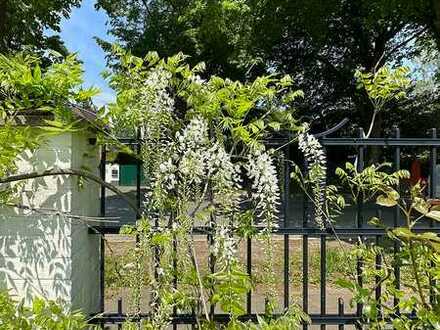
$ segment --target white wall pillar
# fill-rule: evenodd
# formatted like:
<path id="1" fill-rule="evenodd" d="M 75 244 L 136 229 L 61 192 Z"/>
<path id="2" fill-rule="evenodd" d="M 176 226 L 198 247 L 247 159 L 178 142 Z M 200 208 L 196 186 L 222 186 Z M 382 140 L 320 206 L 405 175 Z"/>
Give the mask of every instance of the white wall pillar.
<path id="1" fill-rule="evenodd" d="M 87 224 L 82 220 L 55 213 L 50 210 L 57 210 L 75 215 L 92 216 L 99 216 L 99 185 L 88 180 L 82 184 L 78 177 L 68 176 L 50 176 L 26 181 L 20 189 L 20 194 L 17 203 L 37 209 L 41 209 L 41 212 L 8 207 L 2 207 L 0 211 L 0 288 L 8 288 L 12 294 L 25 299 L 28 304 L 35 295 L 55 300 L 60 299 L 70 304 L 73 309 L 81 309 L 85 314 L 98 312 L 100 295 L 99 275 L 100 237 L 89 233 Z M 90 143 L 89 138 L 93 137 L 93 133 L 84 130 L 76 133 L 67 133 L 52 137 L 46 141 L 34 152 L 24 152 L 17 161 L 18 173 L 27 173 L 52 168 L 67 168 L 84 169 L 98 175 L 99 155 L 98 147 Z"/>

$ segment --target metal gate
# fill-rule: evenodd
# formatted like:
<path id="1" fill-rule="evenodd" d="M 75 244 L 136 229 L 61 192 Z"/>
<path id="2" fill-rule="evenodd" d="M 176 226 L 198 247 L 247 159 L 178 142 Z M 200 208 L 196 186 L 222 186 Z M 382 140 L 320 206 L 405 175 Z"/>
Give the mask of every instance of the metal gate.
<path id="1" fill-rule="evenodd" d="M 379 244 L 384 241 L 385 231 L 367 225 L 362 204 L 357 205 L 353 226 L 337 226 L 323 231 L 313 226 L 313 213 L 307 205 L 307 201 L 304 197 L 304 205 L 299 226 L 290 226 L 288 222 L 289 198 L 289 166 L 286 162 L 283 186 L 282 220 L 280 226 L 274 233 L 282 239 L 283 269 L 282 283 L 283 285 L 282 300 L 283 307 L 287 308 L 291 302 L 292 291 L 290 286 L 291 262 L 290 247 L 293 238 L 299 239 L 302 246 L 302 286 L 301 293 L 303 310 L 311 316 L 312 325 L 320 325 L 321 329 L 325 329 L 327 325 L 337 325 L 339 330 L 348 325 L 357 325 L 361 319 L 362 307 L 359 303 L 353 312 L 345 312 L 347 302 L 340 297 L 329 296 L 327 292 L 327 244 L 336 234 L 343 239 L 363 239 L 367 238 Z M 393 169 L 398 171 L 401 167 L 402 151 L 409 148 L 417 148 L 426 150 L 430 153 L 427 163 L 428 193 L 431 198 L 436 197 L 437 173 L 437 149 L 440 145 L 440 141 L 437 137 L 435 128 L 431 130 L 429 136 L 425 138 L 400 138 L 399 128 L 394 128 L 393 136 L 385 138 L 363 138 L 363 132 L 359 131 L 359 137 L 335 138 L 320 135 L 320 141 L 329 154 L 334 149 L 346 148 L 353 151 L 356 156 L 358 169 L 362 170 L 366 164 L 366 155 L 369 148 L 385 148 L 392 159 Z M 309 270 L 309 252 L 312 239 L 319 244 L 320 257 L 319 304 L 319 312 L 310 312 L 309 303 L 310 275 Z M 122 301 L 118 301 L 118 310 L 110 312 L 103 309 L 105 299 L 102 295 L 102 307 L 103 313 L 93 319 L 93 323 L 104 324 L 121 324 L 127 317 L 122 311 Z M 176 314 L 172 318 L 173 327 L 177 328 L 178 324 L 196 324 L 196 317 L 192 314 Z M 248 273 L 252 275 L 253 267 L 253 252 L 254 242 L 251 238 L 246 241 L 246 268 Z M 244 320 L 255 320 L 257 315 L 252 310 L 254 293 L 250 291 L 246 297 L 246 307 L 247 313 L 240 318 Z M 136 165 L 136 199 L 139 206 L 141 202 L 141 165 Z M 119 226 L 99 226 L 94 228 L 103 235 L 110 234 L 115 234 L 119 232 Z M 440 233 L 439 228 L 435 227 L 432 221 L 426 221 L 425 226 L 415 229 L 420 232 L 429 231 Z M 130 145 L 140 153 L 140 141 L 133 139 L 125 139 L 120 141 Z M 228 315 L 215 313 L 211 308 L 213 319 L 219 322 L 228 322 Z M 397 206 L 393 211 L 390 221 L 395 228 L 400 222 Z M 106 203 L 105 188 L 101 192 L 101 210 L 102 216 L 106 216 Z M 362 285 L 362 260 L 358 260 L 356 267 L 360 285 Z M 203 235 L 209 238 L 209 228 L 194 228 L 197 235 Z M 104 148 L 102 158 L 101 173 L 105 174 L 106 153 Z M 337 305 L 337 312 L 328 312 L 329 301 Z M 397 286 L 400 286 L 400 270 L 397 266 L 394 270 L 397 281 Z M 376 295 L 381 296 L 381 285 L 376 287 Z M 277 140 L 270 143 L 281 144 L 286 140 Z M 138 318 L 148 318 L 149 314 L 141 314 Z M 102 293 L 104 289 L 103 275 L 101 281 Z M 102 275 L 105 270 L 103 261 L 101 265 Z M 377 262 L 377 267 L 382 267 L 380 258 Z M 396 252 L 398 247 L 395 243 L 393 248 Z M 102 243 L 102 253 L 106 249 Z M 304 324 L 304 329 L 310 327 Z M 100 260 L 104 261 L 104 254 Z"/>

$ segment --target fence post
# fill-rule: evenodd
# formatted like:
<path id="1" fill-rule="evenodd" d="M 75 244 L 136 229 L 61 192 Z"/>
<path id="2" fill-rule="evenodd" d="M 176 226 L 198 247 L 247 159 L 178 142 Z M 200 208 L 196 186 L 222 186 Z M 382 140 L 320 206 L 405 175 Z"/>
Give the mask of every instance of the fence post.
<path id="1" fill-rule="evenodd" d="M 382 310 L 380 302 L 382 293 L 382 287 L 380 283 L 381 279 L 380 276 L 376 275 L 375 278 L 375 283 L 376 287 L 375 294 L 375 298 L 378 303 L 378 310 L 379 318 L 381 318 Z M 380 253 L 377 253 L 375 257 L 375 263 L 376 265 L 375 270 L 379 272 L 382 268 L 382 257 Z M 381 242 L 381 236 L 377 234 L 375 242 L 376 246 L 379 246 Z M 382 217 L 382 210 L 379 208 L 377 211 L 377 216 L 380 220 Z"/>
<path id="2" fill-rule="evenodd" d="M 290 154 L 290 149 L 288 145 L 284 153 L 284 160 L 283 164 L 284 174 L 284 178 L 283 202 L 284 224 L 284 228 L 288 227 L 288 208 L 289 202 L 290 174 L 289 176 L 290 166 L 289 162 Z M 289 251 L 289 235 L 285 233 L 284 238 L 284 307 L 286 310 L 289 306 L 289 298 L 290 293 L 289 286 L 289 262 L 290 258 Z M 290 134 L 289 139 L 290 141 Z"/>
<path id="3" fill-rule="evenodd" d="M 437 155 L 437 147 L 433 146 L 432 145 L 430 152 L 430 182 L 430 197 L 435 199 L 436 195 L 436 179 L 437 173 L 436 175 Z M 431 138 L 436 139 L 437 135 L 436 128 L 432 128 L 431 131 Z"/>
<path id="4" fill-rule="evenodd" d="M 394 150 L 394 171 L 400 171 L 400 147 L 396 146 Z M 396 289 L 400 291 L 400 267 L 396 264 L 394 267 L 395 285 Z M 395 228 L 399 226 L 400 214 L 400 210 L 398 206 L 395 206 L 394 210 L 393 223 L 393 227 Z M 400 251 L 400 245 L 398 241 L 394 240 L 393 248 L 395 256 Z M 395 296 L 393 300 L 393 304 L 396 309 L 396 314 L 400 316 L 400 311 L 397 307 L 399 303 L 399 298 Z M 394 136 L 396 139 L 400 139 L 400 130 L 398 126 L 393 126 Z"/>
<path id="5" fill-rule="evenodd" d="M 123 309 L 122 308 L 122 298 L 119 298 L 117 302 L 117 312 L 119 317 L 122 317 L 122 313 Z M 119 330 L 122 329 L 122 324 L 118 324 L 118 328 Z"/>
<path id="6" fill-rule="evenodd" d="M 344 315 L 344 302 L 342 298 L 338 298 L 338 316 L 342 318 Z M 339 324 L 338 326 L 338 330 L 343 330 L 344 328 L 344 324 Z"/>
<path id="7" fill-rule="evenodd" d="M 360 229 L 363 227 L 363 216 L 362 212 L 363 210 L 361 197 L 359 197 L 357 201 L 357 218 L 356 216 L 357 224 L 357 228 Z M 363 171 L 364 167 L 364 146 L 362 145 L 358 147 L 357 164 L 357 171 L 359 172 Z M 357 272 L 358 282 L 359 286 L 363 286 L 362 272 L 363 266 L 363 260 L 360 258 L 358 258 L 357 263 Z M 361 317 L 362 313 L 363 306 L 361 303 L 357 303 L 356 310 L 357 317 Z M 363 139 L 365 135 L 364 134 L 363 128 L 359 128 L 358 133 L 359 139 Z M 363 236 L 359 234 L 359 240 L 358 245 L 363 241 Z"/>
<path id="8" fill-rule="evenodd" d="M 105 241 L 104 234 L 101 234 L 100 243 L 100 308 L 101 312 L 104 312 L 105 306 Z M 107 180 L 106 179 L 106 155 L 107 157 L 106 145 L 103 145 L 101 148 L 100 172 L 100 176 L 103 181 Z M 106 210 L 106 190 L 105 186 L 101 185 L 100 190 L 100 216 L 105 218 Z"/>
<path id="9" fill-rule="evenodd" d="M 320 311 L 321 315 L 326 315 L 326 300 L 327 302 L 326 296 L 327 260 L 326 261 L 327 256 L 326 245 L 326 235 L 322 234 L 320 237 Z M 325 177 L 326 181 L 321 184 L 323 185 L 322 190 L 324 191 L 321 202 L 325 204 L 325 191 L 327 183 L 327 171 L 326 169 Z M 332 224 L 327 222 L 331 222 L 331 219 L 324 219 L 326 229 L 331 228 Z M 326 330 L 326 325 L 321 323 L 320 330 Z M 324 153 L 327 154 L 325 146 L 323 146 Z M 326 136 L 322 136 L 322 140 L 325 140 Z"/>
<path id="10" fill-rule="evenodd" d="M 136 214 L 136 220 L 140 219 L 142 215 L 140 213 L 142 201 L 141 191 L 142 171 L 142 165 L 140 160 L 141 158 L 141 144 L 142 140 L 141 137 L 142 137 L 140 128 L 139 130 L 138 128 L 136 143 L 136 153 L 138 157 L 137 161 L 136 162 L 136 201 L 138 209 L 138 214 Z"/>
<path id="11" fill-rule="evenodd" d="M 308 234 L 303 234 L 303 245 L 302 249 L 303 257 L 302 263 L 303 269 L 303 311 L 308 314 Z M 304 194 L 303 207 L 303 228 L 308 228 L 308 218 L 309 214 L 307 210 L 307 198 Z M 303 323 L 303 330 L 307 330 L 308 328 L 307 324 Z M 307 171 L 307 164 L 304 164 L 304 171 Z"/>
<path id="12" fill-rule="evenodd" d="M 430 149 L 430 172 L 429 196 L 431 199 L 436 198 L 436 176 L 437 154 L 437 149 L 434 145 Z M 432 288 L 435 284 L 435 281 L 431 279 L 430 282 L 430 302 L 434 305 L 436 301 L 436 297 L 434 292 Z M 431 138 L 436 139 L 437 135 L 436 128 L 431 128 Z M 429 224 L 430 228 L 434 227 L 434 222 L 431 218 Z M 430 264 L 433 266 L 433 263 Z"/>

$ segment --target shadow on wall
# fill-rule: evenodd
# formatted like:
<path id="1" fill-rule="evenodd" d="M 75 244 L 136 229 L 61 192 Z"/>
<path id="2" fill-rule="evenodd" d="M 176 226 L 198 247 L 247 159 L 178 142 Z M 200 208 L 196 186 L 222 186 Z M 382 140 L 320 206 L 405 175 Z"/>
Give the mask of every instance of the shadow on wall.
<path id="1" fill-rule="evenodd" d="M 31 216 L 7 216 L 1 215 L 0 220 L 0 273 L 0 286 L 7 289 L 11 290 L 11 294 L 24 298 L 28 304 L 34 296 L 42 296 L 48 299 L 60 299 L 68 301 L 71 288 L 70 276 L 72 272 L 70 258 L 71 240 L 66 234 L 68 225 L 63 216 Z"/>
<path id="2" fill-rule="evenodd" d="M 40 296 L 53 300 L 62 300 L 76 308 L 82 308 L 87 312 L 94 312 L 99 293 L 95 287 L 99 288 L 99 235 L 88 235 L 88 227 L 83 221 L 66 214 L 71 213 L 77 215 L 97 216 L 99 192 L 96 184 L 87 183 L 81 188 L 77 177 L 65 176 L 48 176 L 40 178 L 31 179 L 17 185 L 19 196 L 14 202 L 15 206 L 0 208 L 0 288 L 9 290 L 11 295 L 23 298 L 29 304 L 34 296 Z M 90 146 L 87 142 L 87 134 L 77 135 L 69 134 L 54 137 L 35 152 L 24 152 L 17 161 L 18 173 L 27 173 L 46 170 L 50 168 L 79 168 L 86 167 L 97 172 L 97 158 L 89 155 L 97 155 L 96 146 Z"/>
<path id="3" fill-rule="evenodd" d="M 3 207 L 0 212 L 0 286 L 10 290 L 11 294 L 24 298 L 28 304 L 32 297 L 36 295 L 50 299 L 67 298 L 69 294 L 71 285 L 70 281 L 71 265 L 70 260 L 71 243 L 70 239 L 71 227 L 66 216 L 54 214 L 54 210 L 69 212 L 71 208 L 70 203 L 72 178 L 57 176 L 32 179 L 22 183 L 17 183 L 21 195 L 14 204 L 29 208 L 28 210 L 15 207 Z M 43 146 L 34 153 L 27 151 L 20 156 L 17 162 L 18 172 L 25 173 L 44 170 L 51 167 L 66 168 L 70 167 L 71 153 L 66 143 L 57 148 Z"/>

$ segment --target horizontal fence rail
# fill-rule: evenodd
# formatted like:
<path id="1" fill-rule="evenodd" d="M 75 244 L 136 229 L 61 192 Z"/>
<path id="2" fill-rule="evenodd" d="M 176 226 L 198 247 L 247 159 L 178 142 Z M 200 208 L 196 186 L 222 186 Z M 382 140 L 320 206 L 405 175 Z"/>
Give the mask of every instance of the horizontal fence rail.
<path id="1" fill-rule="evenodd" d="M 326 329 L 326 325 L 337 325 L 339 329 L 344 329 L 348 324 L 358 327 L 362 317 L 362 305 L 358 303 L 354 311 L 345 312 L 348 302 L 339 297 L 329 297 L 327 293 L 328 277 L 327 252 L 328 242 L 337 235 L 341 240 L 352 239 L 353 245 L 366 240 L 382 245 L 387 234 L 386 229 L 367 226 L 364 206 L 360 202 L 355 206 L 354 213 L 353 226 L 336 227 L 332 226 L 323 230 L 313 226 L 313 209 L 304 196 L 302 219 L 298 219 L 299 226 L 290 226 L 288 222 L 290 185 L 289 180 L 289 162 L 284 162 L 283 198 L 280 227 L 273 232 L 277 240 L 281 242 L 283 262 L 283 274 L 280 279 L 283 285 L 282 306 L 287 309 L 292 302 L 291 273 L 291 242 L 296 237 L 300 243 L 302 266 L 302 309 L 310 315 L 312 323 L 320 325 L 321 329 Z M 365 138 L 361 129 L 357 138 L 347 138 L 320 136 L 320 141 L 328 153 L 335 147 L 347 147 L 354 150 L 359 172 L 367 166 L 366 153 L 369 147 L 377 147 L 392 148 L 392 158 L 393 170 L 401 169 L 402 148 L 411 147 L 422 147 L 429 151 L 428 172 L 428 197 L 436 199 L 437 159 L 437 149 L 440 145 L 434 128 L 427 138 L 401 138 L 399 128 L 394 128 L 392 138 Z M 102 294 L 101 313 L 93 316 L 91 323 L 100 324 L 120 324 L 129 319 L 133 321 L 150 318 L 149 314 L 141 314 L 133 317 L 123 313 L 123 301 L 119 299 L 117 305 L 118 310 L 114 312 L 104 311 L 104 243 L 102 243 L 101 266 L 101 284 Z M 310 272 L 309 265 L 311 241 L 319 246 L 319 312 L 311 311 L 309 304 L 310 294 Z M 254 239 L 248 238 L 245 242 L 245 268 L 250 275 L 253 271 L 253 253 Z M 172 319 L 173 329 L 182 324 L 196 324 L 195 314 L 178 314 L 175 309 Z M 253 311 L 254 301 L 254 292 L 249 292 L 246 296 L 246 314 L 239 319 L 255 321 L 257 316 Z M 136 205 L 141 206 L 142 201 L 141 178 L 141 164 L 136 162 Z M 120 225 L 102 225 L 93 228 L 90 233 L 111 234 L 119 234 Z M 193 229 L 194 234 L 205 236 L 208 244 L 212 243 L 211 238 L 212 226 L 198 226 Z M 288 158 L 292 143 L 286 138 L 273 138 L 269 144 L 283 146 Z M 413 228 L 415 232 L 422 233 L 428 231 L 440 234 L 440 227 L 436 227 L 432 220 L 422 227 Z M 398 208 L 394 207 L 391 213 L 387 215 L 390 219 L 390 228 L 399 226 L 401 215 Z M 131 146 L 139 155 L 141 144 L 139 139 L 121 139 L 121 142 Z M 213 306 L 210 311 L 215 321 L 225 324 L 229 319 L 228 315 L 215 312 Z M 363 286 L 362 269 L 364 265 L 362 258 L 356 261 L 356 269 L 359 285 Z M 106 191 L 101 189 L 101 216 L 106 216 Z M 105 180 L 106 149 L 103 148 L 101 167 L 101 175 Z M 395 265 L 394 272 L 397 289 L 401 286 L 400 268 Z M 337 306 L 336 312 L 328 312 L 330 300 Z M 383 262 L 378 255 L 375 269 L 380 270 Z M 395 253 L 399 251 L 399 245 L 395 241 L 390 248 Z M 381 285 L 377 285 L 375 292 L 376 298 L 381 296 Z M 396 297 L 393 304 L 397 305 L 399 301 Z M 302 328 L 309 329 L 306 323 Z M 212 271 L 212 264 L 207 260 Z M 380 281 L 377 277 L 376 284 Z"/>
<path id="2" fill-rule="evenodd" d="M 361 318 L 355 314 L 346 314 L 342 313 L 321 315 L 323 314 L 315 314 L 309 314 L 312 324 L 331 325 L 345 325 L 356 324 Z M 130 321 L 137 322 L 143 320 L 149 320 L 151 316 L 148 314 L 142 314 L 135 316 L 131 316 L 127 314 L 115 312 L 117 313 L 106 313 L 103 315 L 99 314 L 92 316 L 90 323 L 95 324 L 120 324 L 129 319 Z M 180 315 L 171 318 L 171 323 L 177 325 L 186 325 L 197 324 L 196 317 L 192 314 L 178 314 Z M 231 320 L 229 314 L 222 314 L 218 313 L 214 315 L 214 321 L 224 324 Z M 241 321 L 257 321 L 258 314 L 247 314 L 237 318 Z M 277 318 L 283 315 L 282 314 L 274 314 L 273 317 Z"/>

